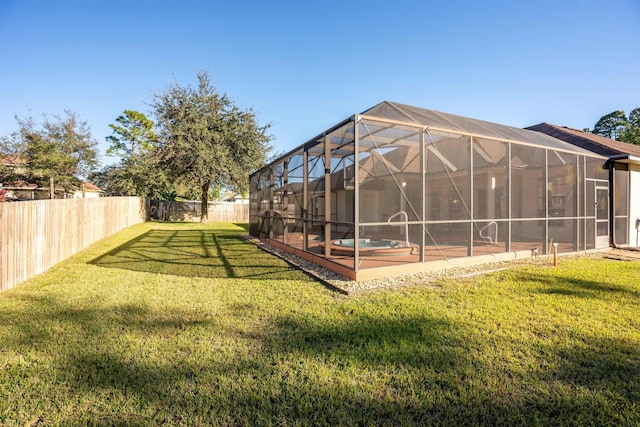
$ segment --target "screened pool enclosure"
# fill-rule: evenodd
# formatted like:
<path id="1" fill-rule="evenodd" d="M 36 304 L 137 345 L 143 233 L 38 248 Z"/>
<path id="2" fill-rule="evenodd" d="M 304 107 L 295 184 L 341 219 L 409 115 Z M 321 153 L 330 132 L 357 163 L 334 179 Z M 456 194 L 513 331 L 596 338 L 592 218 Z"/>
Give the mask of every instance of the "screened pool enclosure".
<path id="1" fill-rule="evenodd" d="M 559 253 L 607 247 L 610 239 L 610 220 L 627 225 L 627 201 L 628 178 L 625 170 L 616 171 L 615 188 L 620 195 L 610 210 L 610 175 L 607 159 L 541 133 L 384 101 L 361 114 L 349 118 L 253 174 L 250 179 L 250 234 L 354 278 L 364 270 L 386 267 L 388 272 L 418 271 L 435 262 L 445 263 L 545 255 L 555 243 Z M 617 242 L 626 239 L 626 229 L 620 231 Z"/>

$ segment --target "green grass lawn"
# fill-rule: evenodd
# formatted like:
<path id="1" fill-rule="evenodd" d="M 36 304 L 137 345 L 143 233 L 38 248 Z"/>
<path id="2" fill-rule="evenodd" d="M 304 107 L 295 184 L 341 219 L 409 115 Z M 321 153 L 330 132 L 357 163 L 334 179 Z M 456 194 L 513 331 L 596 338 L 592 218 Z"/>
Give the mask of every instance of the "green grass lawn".
<path id="1" fill-rule="evenodd" d="M 526 266 L 482 276 L 347 297 L 332 291 L 239 237 L 247 230 L 231 224 L 178 224 L 148 223 L 130 228 L 97 244 L 17 288 L 0 294 L 0 425 L 310 425 L 385 425 L 438 424 L 537 425 L 640 425 L 640 264 L 602 259 L 561 260 L 559 267 Z"/>

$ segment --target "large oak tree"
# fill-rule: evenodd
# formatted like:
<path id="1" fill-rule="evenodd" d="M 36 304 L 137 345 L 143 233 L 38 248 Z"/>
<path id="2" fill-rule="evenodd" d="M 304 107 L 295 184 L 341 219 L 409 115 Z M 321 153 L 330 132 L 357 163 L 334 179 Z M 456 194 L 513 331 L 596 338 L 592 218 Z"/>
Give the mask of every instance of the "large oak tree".
<path id="1" fill-rule="evenodd" d="M 183 86 L 176 83 L 165 91 L 155 96 L 153 106 L 158 126 L 158 157 L 168 176 L 181 183 L 197 185 L 201 192 L 201 222 L 208 217 L 207 207 L 210 188 L 230 188 L 240 192 L 247 191 L 249 173 L 263 165 L 271 148 L 269 143 L 271 138 L 267 133 L 268 127 L 259 125 L 255 114 L 251 109 L 245 110 L 238 108 L 226 94 L 220 94 L 211 83 L 207 72 L 199 72 L 197 87 Z"/>

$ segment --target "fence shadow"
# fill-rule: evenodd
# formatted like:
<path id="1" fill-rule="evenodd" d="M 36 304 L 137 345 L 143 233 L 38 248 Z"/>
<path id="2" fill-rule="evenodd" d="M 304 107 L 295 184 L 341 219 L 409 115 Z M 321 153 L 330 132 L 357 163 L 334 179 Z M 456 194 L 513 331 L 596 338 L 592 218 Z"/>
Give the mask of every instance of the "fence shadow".
<path id="1" fill-rule="evenodd" d="M 303 277 L 298 270 L 290 266 L 283 261 L 258 249 L 255 245 L 247 242 L 237 234 L 207 229 L 200 230 L 151 230 L 137 237 L 93 260 L 91 264 L 102 267 L 189 277 L 216 278 L 262 279 L 281 279 Z"/>
<path id="2" fill-rule="evenodd" d="M 249 232 L 249 224 L 245 222 L 239 223 L 236 222 L 232 224 L 234 225 L 242 228 L 247 232 Z"/>

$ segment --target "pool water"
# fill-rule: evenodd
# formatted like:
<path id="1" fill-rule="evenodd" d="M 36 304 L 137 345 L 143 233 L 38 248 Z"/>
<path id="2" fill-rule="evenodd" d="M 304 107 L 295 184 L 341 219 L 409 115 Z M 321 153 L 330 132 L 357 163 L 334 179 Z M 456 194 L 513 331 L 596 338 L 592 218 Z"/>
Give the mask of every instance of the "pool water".
<path id="1" fill-rule="evenodd" d="M 404 246 L 401 242 L 396 241 L 387 239 L 358 239 L 359 247 L 364 248 L 396 248 Z M 355 245 L 355 239 L 340 239 L 333 242 L 333 244 L 337 246 L 353 248 Z"/>

